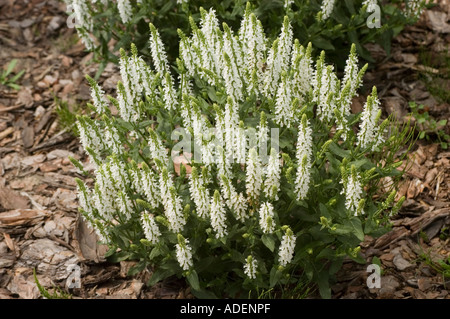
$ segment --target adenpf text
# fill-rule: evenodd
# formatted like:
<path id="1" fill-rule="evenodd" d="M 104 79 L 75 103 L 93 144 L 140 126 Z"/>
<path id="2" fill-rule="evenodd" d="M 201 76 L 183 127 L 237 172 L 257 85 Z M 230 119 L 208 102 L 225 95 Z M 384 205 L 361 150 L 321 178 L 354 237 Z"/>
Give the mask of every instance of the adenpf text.
<path id="1" fill-rule="evenodd" d="M 270 303 L 228 303 L 223 306 L 205 305 L 198 305 L 187 303 L 186 305 L 181 306 L 180 311 L 181 314 L 196 314 L 205 315 L 209 317 L 215 312 L 222 314 L 268 314 L 270 310 Z"/>

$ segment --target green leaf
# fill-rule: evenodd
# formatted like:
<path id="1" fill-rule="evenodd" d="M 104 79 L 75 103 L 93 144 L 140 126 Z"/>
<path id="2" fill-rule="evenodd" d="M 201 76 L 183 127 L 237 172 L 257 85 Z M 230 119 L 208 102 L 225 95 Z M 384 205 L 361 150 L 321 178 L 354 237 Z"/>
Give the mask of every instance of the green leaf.
<path id="1" fill-rule="evenodd" d="M 12 71 L 16 65 L 18 61 L 17 59 L 13 59 L 8 65 L 6 70 L 5 72 L 5 76 L 8 76 Z"/>
<path id="2" fill-rule="evenodd" d="M 194 270 L 191 270 L 187 276 L 187 279 L 189 283 L 192 288 L 192 289 L 196 290 L 200 290 L 200 287 L 198 275 L 196 271 Z"/>
<path id="3" fill-rule="evenodd" d="M 423 139 L 425 137 L 425 133 L 426 132 L 422 131 L 419 136 L 419 139 Z"/>
<path id="4" fill-rule="evenodd" d="M 282 276 L 282 272 L 276 267 L 275 266 L 271 269 L 270 276 L 270 282 L 269 280 L 270 287 L 274 287 L 281 277 Z"/>
<path id="5" fill-rule="evenodd" d="M 123 261 L 127 259 L 131 256 L 131 253 L 125 251 L 121 251 L 113 255 L 108 258 L 108 261 L 112 263 L 117 263 L 121 261 Z"/>
<path id="6" fill-rule="evenodd" d="M 349 234 L 353 232 L 353 227 L 352 227 L 348 225 L 344 225 L 338 224 L 340 225 L 335 225 L 336 227 L 336 229 L 332 230 L 330 230 L 330 233 L 337 235 L 345 235 Z"/>
<path id="7" fill-rule="evenodd" d="M 169 277 L 175 273 L 173 270 L 169 269 L 163 269 L 159 268 L 161 269 L 157 269 L 152 275 L 147 283 L 147 286 L 152 286 L 164 279 Z"/>
<path id="8" fill-rule="evenodd" d="M 345 150 L 341 148 L 334 142 L 332 142 L 329 146 L 329 150 L 334 154 L 339 156 L 343 158 L 349 156 L 351 151 Z"/>
<path id="9" fill-rule="evenodd" d="M 145 261 L 140 261 L 139 263 L 134 266 L 130 268 L 127 274 L 128 276 L 132 276 L 137 274 L 144 270 L 146 268 L 147 264 Z"/>
<path id="10" fill-rule="evenodd" d="M 7 85 L 12 88 L 16 90 L 20 90 L 20 86 L 14 83 L 8 83 Z"/>
<path id="11" fill-rule="evenodd" d="M 25 70 L 22 70 L 14 76 L 8 81 L 12 82 L 16 82 L 25 72 Z"/>
<path id="12" fill-rule="evenodd" d="M 424 117 L 420 117 L 417 119 L 417 123 L 420 124 L 424 123 L 425 122 L 425 118 Z"/>
<path id="13" fill-rule="evenodd" d="M 319 292 L 322 298 L 325 299 L 331 299 L 331 290 L 329 286 L 329 273 L 324 271 L 322 271 L 322 272 L 318 274 L 317 283 L 319 287 Z"/>
<path id="14" fill-rule="evenodd" d="M 439 126 L 445 126 L 447 124 L 447 120 L 440 120 L 438 123 Z"/>
<path id="15" fill-rule="evenodd" d="M 317 37 L 312 39 L 311 41 L 314 47 L 322 49 L 327 50 L 335 50 L 335 48 L 332 43 L 328 40 L 320 36 Z"/>
<path id="16" fill-rule="evenodd" d="M 364 239 L 364 233 L 360 219 L 356 218 L 352 218 L 350 221 L 350 222 L 353 227 L 354 233 L 358 240 L 363 241 Z"/>
<path id="17" fill-rule="evenodd" d="M 202 289 L 200 290 L 194 290 L 193 288 L 192 293 L 196 298 L 201 299 L 218 299 L 218 298 L 213 292 Z"/>
<path id="18" fill-rule="evenodd" d="M 354 1 L 350 0 L 345 0 L 345 3 L 349 11 L 352 15 L 356 13 L 354 5 Z"/>
<path id="19" fill-rule="evenodd" d="M 152 260 L 156 257 L 160 256 L 161 254 L 161 249 L 157 246 L 155 247 L 154 247 L 150 253 L 149 258 L 151 260 Z"/>
<path id="20" fill-rule="evenodd" d="M 275 242 L 272 236 L 268 234 L 263 234 L 261 238 L 262 241 L 265 246 L 272 252 L 274 252 L 275 248 Z"/>

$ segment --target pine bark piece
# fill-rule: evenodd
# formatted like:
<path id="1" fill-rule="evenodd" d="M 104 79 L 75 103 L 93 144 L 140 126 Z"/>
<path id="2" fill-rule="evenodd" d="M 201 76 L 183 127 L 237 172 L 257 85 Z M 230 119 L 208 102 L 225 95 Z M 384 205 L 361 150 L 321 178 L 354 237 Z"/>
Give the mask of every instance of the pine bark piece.
<path id="1" fill-rule="evenodd" d="M 0 228 L 6 228 L 18 226 L 27 226 L 35 224 L 42 220 L 47 216 L 48 216 L 48 212 L 43 210 L 27 209 L 15 209 L 17 210 L 12 210 L 0 213 Z"/>
<path id="2" fill-rule="evenodd" d="M 15 209 L 26 209 L 30 208 L 30 201 L 28 198 L 21 195 L 18 192 L 5 187 L 0 187 L 0 211 L 5 211 Z"/>

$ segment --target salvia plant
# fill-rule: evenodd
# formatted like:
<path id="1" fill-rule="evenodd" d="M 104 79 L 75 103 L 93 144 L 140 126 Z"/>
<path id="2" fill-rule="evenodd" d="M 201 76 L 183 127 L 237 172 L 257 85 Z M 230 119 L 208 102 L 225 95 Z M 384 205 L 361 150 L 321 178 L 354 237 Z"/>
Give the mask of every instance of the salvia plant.
<path id="1" fill-rule="evenodd" d="M 245 297 L 250 292 L 282 285 L 295 285 L 302 278 L 317 284 L 323 297 L 330 297 L 329 283 L 346 256 L 360 262 L 359 245 L 365 235 L 378 236 L 387 228 L 389 217 L 398 211 L 404 199 L 395 201 L 402 157 L 397 156 L 411 137 L 409 127 L 398 128 L 391 118 L 383 120 L 376 88 L 368 95 L 362 114 L 351 114 L 350 105 L 361 84 L 367 65 L 360 67 L 355 47 L 351 46 L 343 78 L 337 76 L 332 65 L 327 64 L 324 52 L 314 61 L 311 55 L 312 45 L 303 46 L 294 38 L 290 18 L 285 17 L 279 34 L 273 42 L 267 39 L 261 23 L 252 11 L 247 10 L 236 32 L 225 23 L 220 27 L 215 10 L 202 10 L 199 26 L 191 19 L 192 34 L 188 35 L 178 29 L 180 56 L 171 67 L 159 31 L 150 23 L 149 31 L 152 65 L 147 65 L 132 44 L 130 55 L 121 49 L 120 70 L 122 81 L 117 84 L 117 97 L 105 96 L 101 86 L 88 76 L 91 87 L 93 116 L 79 116 L 77 124 L 82 144 L 95 168 L 95 185 L 87 185 L 78 179 L 80 211 L 102 241 L 111 248 L 107 254 L 112 261 L 129 259 L 139 261 L 129 274 L 148 268 L 153 272 L 148 284 L 152 285 L 170 276 L 185 277 L 196 297 Z M 83 174 L 88 174 L 80 162 L 71 159 Z"/>
<path id="2" fill-rule="evenodd" d="M 340 61 L 345 59 L 348 49 L 349 43 L 354 43 L 360 56 L 369 61 L 372 59 L 363 44 L 375 41 L 383 46 L 389 54 L 391 39 L 402 30 L 405 25 L 415 22 L 424 6 L 425 0 L 396 0 L 392 1 L 360 0 L 337 1 L 332 0 L 255 0 L 250 3 L 263 25 L 269 38 L 275 38 L 284 16 L 287 15 L 290 19 L 295 37 L 302 43 L 312 42 L 315 48 L 326 50 L 329 57 L 341 67 Z M 176 31 L 178 27 L 186 33 L 193 32 L 187 18 L 192 17 L 197 23 L 200 19 L 199 9 L 201 5 L 207 9 L 214 8 L 220 19 L 236 30 L 239 26 L 239 22 L 246 10 L 246 2 L 241 0 L 220 1 L 178 0 L 66 0 L 72 23 L 88 50 L 94 51 L 102 61 L 117 61 L 116 53 L 120 47 L 130 47 L 132 42 L 136 45 L 140 56 L 149 57 L 151 54 L 147 44 L 150 22 L 159 28 L 161 36 L 166 44 L 169 61 L 174 62 L 178 55 L 177 36 Z"/>

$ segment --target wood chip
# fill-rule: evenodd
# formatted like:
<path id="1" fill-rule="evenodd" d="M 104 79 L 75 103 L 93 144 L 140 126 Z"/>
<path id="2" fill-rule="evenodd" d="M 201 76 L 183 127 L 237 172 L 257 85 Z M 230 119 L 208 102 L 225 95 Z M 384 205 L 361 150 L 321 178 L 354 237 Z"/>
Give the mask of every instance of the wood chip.
<path id="1" fill-rule="evenodd" d="M 26 209 L 30 208 L 30 203 L 29 199 L 19 194 L 18 192 L 8 188 L 4 187 L 0 189 L 0 211 L 5 211 L 15 209 Z"/>
<path id="2" fill-rule="evenodd" d="M 4 238 L 6 243 L 8 247 L 11 251 L 15 251 L 15 248 L 14 241 L 13 241 L 8 233 L 3 233 Z"/>
<path id="3" fill-rule="evenodd" d="M 12 127 L 8 127 L 7 129 L 1 132 L 0 133 L 0 140 L 4 139 L 6 137 L 12 133 L 14 132 L 14 128 Z"/>
<path id="4" fill-rule="evenodd" d="M 4 212 L 0 213 L 0 227 L 28 226 L 35 224 L 43 219 L 48 216 L 48 212 L 43 210 L 29 209 L 17 209 Z"/>

